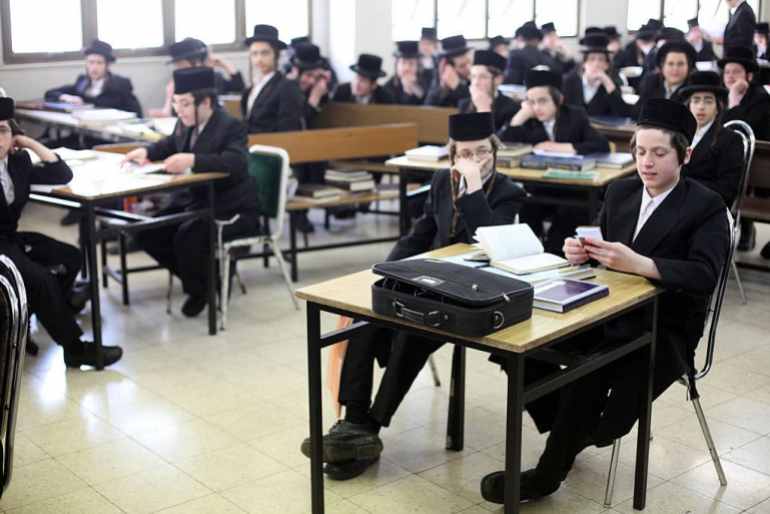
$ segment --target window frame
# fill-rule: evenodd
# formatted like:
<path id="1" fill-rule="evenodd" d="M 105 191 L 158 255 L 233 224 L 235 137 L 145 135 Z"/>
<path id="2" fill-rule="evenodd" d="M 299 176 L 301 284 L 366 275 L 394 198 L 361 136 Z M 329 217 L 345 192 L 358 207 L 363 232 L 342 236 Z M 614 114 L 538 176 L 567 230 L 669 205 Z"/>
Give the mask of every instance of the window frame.
<path id="1" fill-rule="evenodd" d="M 658 19 L 662 24 L 664 19 L 665 11 L 665 7 L 666 1 L 676 1 L 674 0 L 659 0 L 660 6 L 660 13 Z M 757 0 L 757 9 L 755 14 L 759 22 L 763 6 L 763 0 Z M 626 30 L 629 35 L 636 34 L 639 27 L 633 27 L 635 28 L 628 27 L 628 14 L 627 12 L 626 21 Z M 701 0 L 696 0 L 696 13 L 699 13 L 701 8 Z"/>
<path id="2" fill-rule="evenodd" d="M 12 28 L 10 18 L 10 0 L 0 0 L 0 27 L 2 31 L 3 65 L 74 61 L 83 59 L 82 51 L 21 53 L 14 53 L 12 47 Z M 175 42 L 175 16 L 176 0 L 160 0 L 162 4 L 163 22 L 163 46 L 134 49 L 116 49 L 114 53 L 116 57 L 120 59 L 138 57 L 166 56 L 168 52 L 168 47 Z M 244 41 L 251 33 L 251 27 L 246 27 L 245 6 L 245 0 L 230 0 L 234 3 L 235 15 L 235 40 L 230 43 L 208 45 L 213 52 L 245 51 Z M 98 34 L 96 4 L 96 0 L 80 0 L 81 11 L 82 49 Z M 308 34 L 312 39 L 313 11 L 313 5 L 312 0 L 306 0 L 308 12 Z"/>

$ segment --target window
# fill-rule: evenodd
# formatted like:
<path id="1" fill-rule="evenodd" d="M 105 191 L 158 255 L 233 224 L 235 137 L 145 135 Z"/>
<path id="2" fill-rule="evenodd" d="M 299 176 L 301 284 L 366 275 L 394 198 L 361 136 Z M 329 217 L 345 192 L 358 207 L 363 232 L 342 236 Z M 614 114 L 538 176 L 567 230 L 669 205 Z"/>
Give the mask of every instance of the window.
<path id="1" fill-rule="evenodd" d="M 560 36 L 576 36 L 578 33 L 578 21 L 577 17 L 578 9 L 578 0 L 537 0 L 535 7 L 535 21 L 540 26 L 548 22 L 553 22 Z"/>
<path id="2" fill-rule="evenodd" d="M 647 22 L 651 18 L 661 20 L 665 26 L 674 27 L 686 32 L 688 29 L 687 20 L 697 16 L 701 26 L 711 33 L 720 33 L 727 22 L 729 15 L 729 8 L 724 0 L 649 0 L 645 2 L 637 1 L 629 1 L 628 5 L 627 28 L 632 31 L 638 30 L 640 26 Z M 761 4 L 760 0 L 747 0 L 759 18 Z"/>
<path id="3" fill-rule="evenodd" d="M 223 8 L 224 2 L 213 3 L 209 0 L 176 0 L 174 15 L 175 41 L 179 41 L 187 37 L 195 37 L 210 45 L 236 43 L 236 25 L 235 10 Z M 200 15 L 205 12 L 205 16 Z"/>
<path id="4" fill-rule="evenodd" d="M 530 0 L 489 0 L 489 10 L 488 35 L 492 37 L 496 35 L 502 35 L 506 37 L 511 37 L 516 28 L 522 25 L 527 21 L 534 19 L 534 2 Z"/>
<path id="5" fill-rule="evenodd" d="M 164 43 L 163 24 L 163 8 L 161 0 L 132 0 L 132 2 L 116 2 L 112 0 L 96 0 L 98 38 L 107 42 L 112 45 L 114 49 L 129 49 L 162 47 Z"/>
<path id="6" fill-rule="evenodd" d="M 392 5 L 392 29 L 393 41 L 412 40 L 419 39 L 422 27 L 435 27 L 435 5 L 434 0 L 417 0 L 411 1 L 397 0 L 393 0 Z"/>
<path id="7" fill-rule="evenodd" d="M 59 0 L 52 2 L 45 0 L 10 0 L 9 4 L 10 16 L 10 27 L 2 27 L 5 34 L 10 28 L 10 51 L 17 53 L 33 53 L 70 52 L 82 50 L 83 42 L 82 25 L 80 0 Z M 46 16 L 40 16 L 40 12 L 45 12 Z M 5 12 L 3 18 L 8 18 Z M 9 42 L 6 38 L 5 45 Z"/>
<path id="8" fill-rule="evenodd" d="M 642 25 L 646 24 L 649 19 L 661 19 L 661 2 L 652 0 L 642 2 L 638 1 L 628 1 L 627 26 L 628 30 L 635 31 L 639 29 Z"/>
<path id="9" fill-rule="evenodd" d="M 246 36 L 253 34 L 253 26 L 257 24 L 269 24 L 278 28 L 281 40 L 288 43 L 291 38 L 307 36 L 310 32 L 308 0 L 281 0 L 277 2 L 273 0 L 246 0 Z"/>
<path id="10" fill-rule="evenodd" d="M 663 24 L 668 27 L 674 27 L 687 33 L 688 27 L 687 20 L 696 17 L 698 13 L 698 0 L 678 0 L 674 1 L 664 2 Z M 723 4 L 725 0 L 721 0 Z"/>
<path id="11" fill-rule="evenodd" d="M 486 14 L 484 4 L 476 0 L 441 0 L 438 2 L 437 19 L 437 34 L 440 39 L 450 36 L 462 34 L 469 39 L 481 39 L 485 38 L 486 24 Z"/>

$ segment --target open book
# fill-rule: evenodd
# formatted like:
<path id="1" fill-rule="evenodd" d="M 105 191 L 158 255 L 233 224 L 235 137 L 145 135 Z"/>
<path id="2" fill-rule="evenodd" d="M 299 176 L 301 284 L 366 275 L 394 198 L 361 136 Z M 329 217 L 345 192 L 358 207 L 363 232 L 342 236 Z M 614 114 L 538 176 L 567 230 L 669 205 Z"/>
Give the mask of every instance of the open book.
<path id="1" fill-rule="evenodd" d="M 518 275 L 544 271 L 564 267 L 570 265 L 566 259 L 549 253 L 544 253 L 544 247 L 531 229 L 527 224 L 512 224 L 508 225 L 481 227 L 477 228 L 475 238 L 480 246 L 488 254 L 492 266 Z"/>

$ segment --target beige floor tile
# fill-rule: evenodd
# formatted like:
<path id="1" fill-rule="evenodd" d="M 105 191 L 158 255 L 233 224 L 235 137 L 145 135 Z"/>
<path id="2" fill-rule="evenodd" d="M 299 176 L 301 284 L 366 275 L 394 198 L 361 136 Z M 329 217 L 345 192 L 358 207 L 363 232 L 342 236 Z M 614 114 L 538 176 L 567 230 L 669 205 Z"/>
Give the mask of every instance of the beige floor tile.
<path id="1" fill-rule="evenodd" d="M 195 419 L 183 422 L 176 425 L 160 427 L 155 430 L 144 431 L 133 436 L 138 442 L 170 462 L 176 463 L 198 455 L 239 445 L 242 442 L 204 420 Z"/>
<path id="2" fill-rule="evenodd" d="M 743 397 L 764 403 L 770 405 L 770 386 L 765 386 L 758 389 L 752 391 L 743 395 Z"/>
<path id="3" fill-rule="evenodd" d="M 709 453 L 705 447 L 699 450 L 694 449 L 673 440 L 653 436 L 650 447 L 650 453 L 649 468 L 651 473 L 664 479 L 669 480 L 710 460 Z M 633 467 L 636 457 L 636 434 L 632 437 L 625 437 L 621 443 L 621 462 Z"/>
<path id="4" fill-rule="evenodd" d="M 352 480 L 339 481 L 328 479 L 324 479 L 325 487 L 336 495 L 348 499 L 354 496 L 368 492 L 411 475 L 410 472 L 402 468 L 396 464 L 384 458 L 380 458 L 361 475 Z M 294 468 L 295 471 L 301 473 L 307 480 L 309 485 L 310 475 L 310 468 L 308 462 L 304 465 Z"/>
<path id="5" fill-rule="evenodd" d="M 75 402 L 71 400 L 64 395 L 58 395 L 47 398 L 32 398 L 22 394 L 18 408 L 17 429 L 22 430 L 46 424 L 50 424 L 67 420 L 77 419 L 80 415 L 81 407 Z"/>
<path id="6" fill-rule="evenodd" d="M 149 513 L 173 506 L 198 498 L 209 495 L 212 491 L 172 466 L 165 464 L 149 470 L 116 480 L 97 485 L 95 489 L 114 504 L 127 513 Z"/>
<path id="7" fill-rule="evenodd" d="M 125 435 L 102 420 L 91 414 L 86 413 L 80 415 L 80 417 L 45 425 L 40 425 L 24 430 L 24 434 L 36 445 L 48 454 L 55 457 L 64 454 L 95 447 L 111 441 L 125 438 Z"/>
<path id="8" fill-rule="evenodd" d="M 482 452 L 470 453 L 464 451 L 462 457 L 423 472 L 419 476 L 474 503 L 483 501 L 480 492 L 480 484 L 483 476 L 501 469 L 501 463 L 497 460 Z"/>
<path id="9" fill-rule="evenodd" d="M 762 474 L 731 462 L 724 460 L 722 462 L 728 482 L 726 487 L 721 486 L 711 463 L 704 464 L 695 469 L 680 476 L 672 481 L 675 485 L 689 489 L 718 500 L 731 506 L 741 509 L 748 509 L 770 497 L 770 476 Z"/>
<path id="10" fill-rule="evenodd" d="M 391 514 L 397 512 L 408 512 L 418 514 L 439 513 L 443 514 L 460 512 L 473 505 L 473 503 L 428 481 L 417 476 L 410 476 L 379 488 L 374 491 L 353 497 L 350 501 L 362 507 L 373 514 Z"/>
<path id="11" fill-rule="evenodd" d="M 715 366 L 711 371 L 703 380 L 705 384 L 714 386 L 737 395 L 741 395 L 770 384 L 770 377 L 744 369 L 738 365 L 734 365 L 728 361 Z"/>
<path id="12" fill-rule="evenodd" d="M 733 450 L 761 437 L 761 435 L 710 417 L 706 414 L 706 418 L 717 449 L 722 454 Z M 706 444 L 699 424 L 695 416 L 654 433 L 654 437 L 662 437 L 673 440 L 697 450 L 706 450 Z"/>
<path id="13" fill-rule="evenodd" d="M 286 429 L 300 426 L 307 427 L 308 423 L 304 417 L 298 417 L 290 410 L 284 409 L 279 405 L 264 401 L 255 400 L 249 403 L 248 408 L 244 407 L 203 416 L 205 420 L 232 435 L 242 440 L 250 440 L 275 433 L 281 432 Z"/>
<path id="14" fill-rule="evenodd" d="M 761 503 L 746 511 L 746 514 L 770 514 L 770 499 Z"/>
<path id="15" fill-rule="evenodd" d="M 87 488 L 87 484 L 80 479 L 58 462 L 50 459 L 23 466 L 14 467 L 12 481 L 0 500 L 0 509 L 10 509 L 44 501 Z"/>
<path id="16" fill-rule="evenodd" d="M 122 511 L 98 493 L 92 489 L 86 488 L 69 494 L 26 506 L 12 509 L 5 511 L 9 514 L 120 514 Z"/>
<path id="17" fill-rule="evenodd" d="M 22 466 L 51 458 L 43 450 L 32 442 L 27 436 L 22 433 L 16 433 L 14 444 L 14 466 Z"/>
<path id="18" fill-rule="evenodd" d="M 282 432 L 261 437 L 249 442 L 249 443 L 263 453 L 273 458 L 284 465 L 294 468 L 301 466 L 309 466 L 309 461 L 300 451 L 300 446 L 302 442 L 309 434 L 308 427 L 297 427 L 288 429 Z"/>
<path id="19" fill-rule="evenodd" d="M 738 514 L 740 510 L 720 502 L 715 499 L 682 489 L 675 485 L 667 483 L 648 491 L 646 508 L 644 512 L 651 514 L 669 514 L 676 513 L 699 514 Z M 629 514 L 637 512 L 633 508 L 633 500 L 628 500 L 622 503 L 614 505 L 614 510 Z"/>
<path id="20" fill-rule="evenodd" d="M 112 481 L 121 478 L 165 464 L 162 459 L 131 439 L 124 438 L 92 448 L 59 456 L 57 460 L 79 477 L 91 485 Z"/>
<path id="21" fill-rule="evenodd" d="M 725 455 L 724 458 L 731 461 L 759 472 L 770 475 L 770 438 L 763 437 L 731 452 Z"/>
<path id="22" fill-rule="evenodd" d="M 383 456 L 413 473 L 417 473 L 461 457 L 461 452 L 446 450 L 445 445 L 445 427 L 438 428 L 421 427 L 397 434 L 390 434 L 384 431 L 382 436 L 384 447 Z"/>
<path id="23" fill-rule="evenodd" d="M 219 495 L 214 494 L 200 498 L 172 507 L 158 511 L 158 514 L 241 514 L 246 512 L 226 499 Z"/>
<path id="24" fill-rule="evenodd" d="M 578 514 L 592 514 L 603 513 L 607 510 L 596 502 L 581 496 L 565 487 L 562 487 L 553 494 L 536 502 L 526 504 L 522 505 L 521 510 L 522 514 L 560 514 L 568 512 Z M 478 506 L 482 509 L 477 512 L 490 512 L 503 514 L 504 510 L 503 506 L 487 502 L 483 502 Z"/>
<path id="25" fill-rule="evenodd" d="M 763 435 L 770 433 L 770 410 L 767 405 L 761 402 L 744 398 L 736 398 L 706 411 L 706 415 L 710 418 L 716 419 Z"/>

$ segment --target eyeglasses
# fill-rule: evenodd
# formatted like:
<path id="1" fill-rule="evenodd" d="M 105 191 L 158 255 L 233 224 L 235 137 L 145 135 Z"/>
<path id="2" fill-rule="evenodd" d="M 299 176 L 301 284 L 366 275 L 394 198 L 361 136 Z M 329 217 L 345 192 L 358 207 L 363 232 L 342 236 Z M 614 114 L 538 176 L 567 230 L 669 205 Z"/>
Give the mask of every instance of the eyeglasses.
<path id="1" fill-rule="evenodd" d="M 478 159 L 484 159 L 488 157 L 492 152 L 491 148 L 482 147 L 475 150 L 476 151 L 467 150 L 463 150 L 457 153 L 458 158 L 462 159 L 471 160 L 474 156 Z"/>

